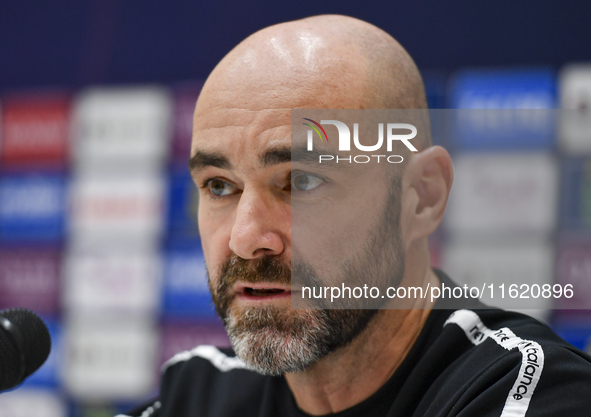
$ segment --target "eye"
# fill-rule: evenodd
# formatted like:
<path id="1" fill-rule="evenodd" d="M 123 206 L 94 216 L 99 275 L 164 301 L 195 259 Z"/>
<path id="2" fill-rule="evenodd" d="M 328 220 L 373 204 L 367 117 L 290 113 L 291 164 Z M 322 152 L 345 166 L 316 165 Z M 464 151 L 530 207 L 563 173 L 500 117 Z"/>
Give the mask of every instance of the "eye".
<path id="1" fill-rule="evenodd" d="M 207 181 L 206 186 L 215 197 L 221 197 L 229 195 L 233 193 L 237 189 L 229 183 L 219 179 L 211 179 Z"/>
<path id="2" fill-rule="evenodd" d="M 323 183 L 325 183 L 323 179 L 315 175 L 307 173 L 299 173 L 292 176 L 292 189 L 299 191 L 310 191 L 316 188 Z"/>

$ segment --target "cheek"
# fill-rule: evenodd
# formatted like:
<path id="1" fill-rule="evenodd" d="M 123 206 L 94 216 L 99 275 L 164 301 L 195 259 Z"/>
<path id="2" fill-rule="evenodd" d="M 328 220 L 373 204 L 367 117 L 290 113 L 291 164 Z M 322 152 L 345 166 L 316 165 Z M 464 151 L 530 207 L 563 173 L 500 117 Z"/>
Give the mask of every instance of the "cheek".
<path id="1" fill-rule="evenodd" d="M 316 213 L 312 216 L 304 218 L 297 218 L 295 221 L 297 225 L 292 231 L 292 251 L 298 258 L 312 266 L 319 272 L 331 274 L 341 270 L 344 261 L 359 254 L 363 243 L 368 239 L 369 227 L 364 221 L 359 221 L 360 216 L 367 213 L 367 209 L 357 213 L 353 210 L 334 210 L 321 213 Z"/>
<path id="2" fill-rule="evenodd" d="M 292 245 L 294 253 L 302 260 L 315 268 L 319 273 L 338 274 L 346 261 L 362 255 L 376 234 L 381 225 L 384 202 L 384 195 L 380 201 L 375 198 L 362 197 L 349 199 L 321 209 L 315 209 L 313 213 L 292 213 Z"/>
<path id="3" fill-rule="evenodd" d="M 223 262 L 228 259 L 231 254 L 229 245 L 232 227 L 232 222 L 231 218 L 220 218 L 220 215 L 214 216 L 205 209 L 200 209 L 198 215 L 198 219 L 201 242 L 206 263 L 209 272 L 212 279 L 216 277 L 218 269 Z"/>

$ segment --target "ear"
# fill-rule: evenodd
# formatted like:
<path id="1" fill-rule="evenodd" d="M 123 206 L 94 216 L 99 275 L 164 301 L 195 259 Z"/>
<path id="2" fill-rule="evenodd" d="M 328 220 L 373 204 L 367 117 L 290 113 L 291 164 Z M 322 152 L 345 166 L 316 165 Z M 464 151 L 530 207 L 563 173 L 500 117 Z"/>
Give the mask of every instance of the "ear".
<path id="1" fill-rule="evenodd" d="M 453 168 L 451 158 L 447 151 L 439 146 L 432 146 L 418 153 L 412 153 L 403 174 L 402 189 L 401 225 L 404 241 L 407 248 L 416 239 L 426 237 L 434 231 L 440 224 L 445 211 L 453 180 Z"/>

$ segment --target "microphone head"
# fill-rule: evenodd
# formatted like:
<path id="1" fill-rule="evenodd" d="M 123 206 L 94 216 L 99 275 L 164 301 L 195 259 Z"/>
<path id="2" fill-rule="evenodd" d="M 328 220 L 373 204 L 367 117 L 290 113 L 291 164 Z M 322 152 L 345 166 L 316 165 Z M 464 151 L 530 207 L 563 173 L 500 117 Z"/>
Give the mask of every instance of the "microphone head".
<path id="1" fill-rule="evenodd" d="M 49 355 L 51 348 L 51 340 L 49 332 L 42 319 L 32 311 L 24 308 L 15 308 L 1 311 L 0 316 L 10 321 L 21 339 L 20 343 L 15 343 L 3 328 L 0 328 L 0 390 L 9 389 L 21 383 L 23 379 L 29 376 L 43 365 Z M 24 358 L 24 376 L 22 376 L 23 362 Z"/>

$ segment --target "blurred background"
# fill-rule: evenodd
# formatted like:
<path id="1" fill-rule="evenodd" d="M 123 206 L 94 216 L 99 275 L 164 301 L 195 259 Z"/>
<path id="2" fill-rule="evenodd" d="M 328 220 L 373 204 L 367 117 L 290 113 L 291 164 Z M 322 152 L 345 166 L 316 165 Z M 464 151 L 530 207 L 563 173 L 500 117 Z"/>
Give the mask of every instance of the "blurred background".
<path id="1" fill-rule="evenodd" d="M 32 308 L 46 319 L 55 344 L 48 363 L 19 389 L 0 395 L 0 417 L 108 417 L 157 392 L 160 365 L 176 353 L 202 343 L 228 346 L 227 336 L 212 310 L 196 221 L 197 194 L 187 171 L 193 109 L 202 84 L 217 62 L 243 38 L 268 25 L 322 13 L 346 14 L 369 21 L 393 35 L 407 48 L 423 73 L 431 109 L 572 109 L 569 114 L 585 119 L 591 102 L 591 3 L 500 0 L 492 4 L 460 0 L 450 3 L 433 1 L 356 3 L 339 1 L 282 3 L 268 1 L 216 2 L 113 0 L 37 2 L 0 1 L 0 309 L 19 306 Z M 591 188 L 591 129 L 547 121 L 554 113 L 526 112 L 526 124 L 501 136 L 507 117 L 483 118 L 464 129 L 434 138 L 451 150 L 457 175 L 444 226 L 431 239 L 432 262 L 460 281 L 576 283 L 575 298 L 532 313 L 555 328 L 561 336 L 582 349 L 591 349 Z"/>

